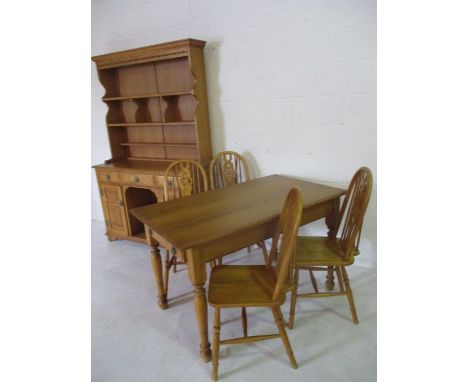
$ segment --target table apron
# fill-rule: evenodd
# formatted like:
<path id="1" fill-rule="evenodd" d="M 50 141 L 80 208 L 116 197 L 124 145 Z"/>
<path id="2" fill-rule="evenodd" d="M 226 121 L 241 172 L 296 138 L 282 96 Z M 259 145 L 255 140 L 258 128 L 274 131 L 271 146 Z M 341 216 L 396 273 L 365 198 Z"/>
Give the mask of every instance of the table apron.
<path id="1" fill-rule="evenodd" d="M 274 235 L 275 230 L 277 223 L 277 219 L 239 232 L 216 240 L 212 242 L 206 243 L 198 247 L 193 248 L 201 259 L 206 262 L 214 259 L 220 256 L 228 254 L 270 238 Z M 333 199 L 308 208 L 304 208 L 301 221 L 301 226 L 325 217 L 329 215 L 333 212 Z"/>
<path id="2" fill-rule="evenodd" d="M 273 221 L 248 229 L 239 232 L 216 240 L 210 243 L 206 243 L 202 246 L 194 248 L 198 256 L 206 262 L 216 258 L 220 256 L 228 254 L 272 237 L 277 222 Z"/>
<path id="3" fill-rule="evenodd" d="M 326 217 L 330 215 L 334 212 L 334 200 L 330 200 L 325 202 L 324 202 L 309 208 L 304 208 L 303 211 L 301 221 L 301 226 L 318 220 L 322 218 Z"/>
<path id="4" fill-rule="evenodd" d="M 151 229 L 149 229 L 151 238 L 157 242 L 159 246 L 163 246 L 166 250 L 170 251 L 171 255 L 176 255 L 178 259 L 182 261 L 182 262 L 186 262 L 186 258 L 185 251 L 176 248 L 173 244 L 168 241 L 162 236 L 158 234 Z"/>

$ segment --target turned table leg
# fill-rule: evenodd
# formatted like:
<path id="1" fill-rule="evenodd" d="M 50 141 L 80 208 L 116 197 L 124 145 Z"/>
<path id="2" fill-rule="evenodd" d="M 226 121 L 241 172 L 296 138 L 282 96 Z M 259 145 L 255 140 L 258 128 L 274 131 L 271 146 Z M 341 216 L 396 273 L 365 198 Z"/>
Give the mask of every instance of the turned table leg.
<path id="1" fill-rule="evenodd" d="M 339 217 L 340 201 L 339 197 L 333 200 L 332 211 L 327 217 L 326 215 L 325 221 L 326 225 L 329 230 L 327 234 L 328 234 L 328 237 L 332 237 L 336 235 L 335 229 L 337 229 L 338 221 Z"/>
<path id="2" fill-rule="evenodd" d="M 325 222 L 329 230 L 328 233 L 328 237 L 332 237 L 336 236 L 336 230 L 338 229 L 337 225 L 339 224 L 339 217 L 340 201 L 339 197 L 333 200 L 333 204 L 332 213 L 326 217 Z M 326 280 L 326 287 L 327 291 L 333 290 L 334 286 L 334 269 L 331 265 L 328 269 Z"/>
<path id="3" fill-rule="evenodd" d="M 191 250 L 187 250 L 187 263 L 189 272 L 189 276 L 194 289 L 194 304 L 196 317 L 198 325 L 200 340 L 200 355 L 205 362 L 211 362 L 211 346 L 208 337 L 208 310 L 205 286 L 206 278 L 206 264 Z"/>
<path id="4" fill-rule="evenodd" d="M 159 248 L 159 244 L 152 235 L 152 231 L 149 227 L 145 225 L 145 234 L 147 243 L 151 248 L 151 253 L 150 257 L 157 290 L 158 296 L 158 304 L 161 309 L 167 309 L 168 305 L 167 300 L 167 294 L 164 287 L 163 278 L 163 270 L 161 256 Z"/>
<path id="5" fill-rule="evenodd" d="M 152 244 L 151 257 L 151 262 L 158 294 L 158 304 L 161 309 L 168 309 L 167 295 L 164 287 L 163 278 L 163 270 L 161 257 L 159 248 L 156 244 Z"/>
<path id="6" fill-rule="evenodd" d="M 201 285 L 194 285 L 194 299 L 195 311 L 198 324 L 200 339 L 200 354 L 205 362 L 211 362 L 211 350 L 209 341 L 208 336 L 208 326 L 207 307 L 206 292 L 203 284 Z"/>

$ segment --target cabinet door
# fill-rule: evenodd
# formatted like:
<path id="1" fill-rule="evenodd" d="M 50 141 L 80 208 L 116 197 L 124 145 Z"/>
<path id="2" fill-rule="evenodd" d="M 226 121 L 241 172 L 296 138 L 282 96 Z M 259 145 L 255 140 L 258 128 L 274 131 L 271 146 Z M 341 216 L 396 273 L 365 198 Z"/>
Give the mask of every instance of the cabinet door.
<path id="1" fill-rule="evenodd" d="M 106 199 L 105 204 L 107 211 L 107 218 L 108 216 L 107 226 L 108 230 L 121 235 L 128 235 L 127 222 L 125 210 L 124 206 L 123 201 L 114 200 Z"/>
<path id="2" fill-rule="evenodd" d="M 128 234 L 127 221 L 125 209 L 120 186 L 100 184 L 100 190 L 102 206 L 108 233 L 127 236 Z"/>

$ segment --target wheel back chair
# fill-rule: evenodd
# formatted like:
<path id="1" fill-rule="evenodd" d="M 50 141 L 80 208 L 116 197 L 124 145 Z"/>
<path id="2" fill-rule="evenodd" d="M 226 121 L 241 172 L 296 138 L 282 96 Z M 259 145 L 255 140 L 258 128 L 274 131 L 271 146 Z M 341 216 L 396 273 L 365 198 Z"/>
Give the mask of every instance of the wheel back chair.
<path id="1" fill-rule="evenodd" d="M 248 181 L 250 180 L 250 172 L 246 161 L 244 157 L 238 153 L 233 151 L 224 151 L 215 155 L 210 162 L 209 169 L 210 187 L 212 190 L 218 188 L 223 188 L 223 187 Z M 257 243 L 261 250 L 266 264 L 268 254 L 264 241 Z M 222 265 L 222 257 L 218 258 L 218 263 Z M 250 252 L 250 245 L 247 250 Z"/>
<path id="2" fill-rule="evenodd" d="M 203 192 L 208 191 L 208 179 L 205 170 L 199 163 L 192 160 L 176 160 L 171 163 L 165 172 L 164 179 L 164 197 L 166 201 Z M 165 261 L 163 283 L 165 292 L 167 295 L 168 290 L 169 276 L 170 270 L 172 267 L 175 274 L 177 265 L 183 263 L 178 261 L 176 255 L 171 255 L 168 249 L 166 251 L 166 257 Z"/>
<path id="3" fill-rule="evenodd" d="M 348 276 L 345 267 L 353 264 L 355 256 L 359 254 L 358 246 L 364 217 L 371 195 L 373 178 L 370 170 L 363 166 L 355 174 L 352 179 L 340 210 L 338 222 L 330 237 L 308 237 L 298 236 L 297 241 L 294 262 L 294 277 L 290 307 L 289 326 L 291 330 L 294 324 L 295 310 L 297 298 L 313 298 L 346 295 L 351 312 L 353 322 L 358 325 L 358 319 Z M 297 290 L 300 270 L 308 271 L 314 292 L 298 294 Z M 327 292 L 319 292 L 313 271 L 327 271 Z M 336 273 L 339 285 L 339 291 L 333 293 L 334 281 L 334 273 Z"/>
<path id="4" fill-rule="evenodd" d="M 292 282 L 292 257 L 302 213 L 302 195 L 299 189 L 294 187 L 289 192 L 284 202 L 282 211 L 272 241 L 272 247 L 265 265 L 217 265 L 212 269 L 209 282 L 208 303 L 214 307 L 214 330 L 212 368 L 212 378 L 215 382 L 218 376 L 219 344 L 236 344 L 271 339 L 280 337 L 286 350 L 291 366 L 297 369 L 297 364 L 286 332 L 280 306 L 285 302 L 285 295 Z M 246 307 L 263 307 L 271 309 L 279 333 L 263 335 L 248 336 Z M 220 340 L 220 333 L 221 329 L 220 318 L 222 308 L 238 308 L 242 308 L 243 337 L 231 339 Z M 271 264 L 278 247 L 279 249 L 275 268 Z"/>

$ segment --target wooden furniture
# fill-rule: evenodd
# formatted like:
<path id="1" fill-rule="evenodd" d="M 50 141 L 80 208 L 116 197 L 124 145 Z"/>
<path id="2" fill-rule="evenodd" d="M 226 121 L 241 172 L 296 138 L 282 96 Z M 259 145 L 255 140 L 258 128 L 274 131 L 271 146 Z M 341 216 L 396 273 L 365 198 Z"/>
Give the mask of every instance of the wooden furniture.
<path id="1" fill-rule="evenodd" d="M 269 259 L 264 266 L 252 265 L 219 265 L 212 270 L 209 282 L 208 301 L 214 308 L 214 324 L 212 378 L 216 382 L 218 375 L 218 368 L 219 348 L 220 344 L 235 344 L 265 340 L 281 337 L 292 367 L 297 369 L 297 364 L 286 332 L 280 307 L 285 302 L 286 285 L 292 269 L 291 264 L 298 228 L 301 220 L 302 208 L 302 196 L 300 190 L 294 186 L 286 197 L 273 239 L 272 248 Z M 278 334 L 248 336 L 246 307 L 265 307 L 271 309 L 278 329 Z M 235 338 L 226 340 L 220 340 L 220 332 L 221 326 L 220 317 L 222 308 L 238 308 L 242 308 L 242 320 L 244 337 Z M 276 248 L 279 249 L 276 268 L 271 266 L 271 260 L 276 254 Z M 281 235 L 281 243 L 278 242 Z"/>
<path id="2" fill-rule="evenodd" d="M 250 180 L 250 174 L 248 166 L 244 157 L 238 153 L 233 151 L 224 151 L 215 155 L 210 162 L 209 169 L 210 185 L 211 189 L 221 188 L 227 186 L 244 182 Z M 257 243 L 262 251 L 265 263 L 266 265 L 268 253 L 264 242 Z M 222 263 L 222 256 L 218 260 L 220 265 Z M 250 253 L 250 245 L 248 248 Z"/>
<path id="3" fill-rule="evenodd" d="M 208 178 L 204 169 L 200 164 L 192 160 L 179 160 L 171 163 L 165 172 L 164 179 L 164 189 L 165 201 L 171 200 L 179 197 L 183 197 L 202 192 L 208 191 Z M 171 267 L 172 267 L 175 274 L 177 265 L 178 264 L 183 264 L 183 262 L 177 260 L 177 256 L 173 253 L 171 257 L 169 250 L 167 250 L 166 254 L 164 280 L 164 288 L 166 296 L 168 292 L 169 275 Z"/>
<path id="4" fill-rule="evenodd" d="M 164 189 L 165 201 L 171 200 L 179 197 L 183 197 L 202 192 L 208 191 L 208 178 L 204 169 L 200 164 L 192 160 L 179 160 L 171 163 L 165 172 L 164 179 Z"/>
<path id="5" fill-rule="evenodd" d="M 364 167 L 358 170 L 352 179 L 341 209 L 337 224 L 329 237 L 298 237 L 294 262 L 295 271 L 290 308 L 289 327 L 293 329 L 296 302 L 298 298 L 313 298 L 346 295 L 351 311 L 353 322 L 358 325 L 358 320 L 351 288 L 346 270 L 346 266 L 353 264 L 355 256 L 359 254 L 358 249 L 360 235 L 364 217 L 372 190 L 372 173 L 368 168 Z M 339 292 L 319 292 L 313 271 L 327 271 L 330 278 L 330 271 L 335 272 L 339 283 Z M 297 294 L 299 273 L 300 270 L 308 270 L 314 290 L 313 293 Z M 341 235 L 337 234 L 341 227 Z"/>
<path id="6" fill-rule="evenodd" d="M 130 212 L 145 225 L 146 239 L 151 248 L 151 258 L 157 289 L 159 306 L 163 309 L 168 308 L 167 297 L 164 291 L 161 256 L 159 246 L 169 249 L 181 260 L 187 262 L 188 274 L 194 289 L 194 304 L 200 338 L 200 353 L 207 362 L 211 359 L 211 351 L 208 339 L 207 304 L 205 289 L 206 275 L 206 263 L 222 255 L 228 254 L 272 237 L 274 232 L 284 199 L 292 186 L 299 186 L 303 194 L 303 210 L 301 224 L 305 224 L 324 217 L 330 232 L 334 230 L 339 211 L 339 200 L 345 190 L 277 175 L 273 175 L 222 188 L 162 203 L 136 208 Z"/>
<path id="7" fill-rule="evenodd" d="M 250 180 L 250 172 L 246 160 L 239 153 L 232 151 L 224 151 L 215 155 L 212 159 L 209 166 L 210 187 L 213 189 L 244 182 Z"/>
<path id="8" fill-rule="evenodd" d="M 112 158 L 103 164 L 95 166 L 106 225 L 106 233 L 109 239 L 128 239 L 145 243 L 144 225 L 128 213 L 129 209 L 163 201 L 164 172 L 171 161 L 179 159 L 195 160 L 207 167 L 212 156 L 203 53 L 204 41 L 188 39 L 92 57 L 97 66 L 99 78 L 106 92 L 102 99 L 108 107 L 106 122 Z"/>

